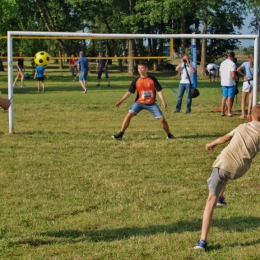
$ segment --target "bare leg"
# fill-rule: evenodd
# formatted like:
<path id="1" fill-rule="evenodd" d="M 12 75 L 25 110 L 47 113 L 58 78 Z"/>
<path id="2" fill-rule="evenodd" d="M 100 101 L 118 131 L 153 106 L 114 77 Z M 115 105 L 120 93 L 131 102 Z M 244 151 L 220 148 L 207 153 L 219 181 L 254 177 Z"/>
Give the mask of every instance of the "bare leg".
<path id="1" fill-rule="evenodd" d="M 244 118 L 245 114 L 245 107 L 247 95 L 247 92 L 242 92 L 241 107 L 241 114 L 240 118 Z"/>
<path id="2" fill-rule="evenodd" d="M 248 117 L 250 117 L 252 108 L 253 96 L 253 92 L 250 92 L 249 96 L 248 111 Z"/>
<path id="3" fill-rule="evenodd" d="M 42 82 L 42 90 L 44 93 L 44 89 L 45 87 L 44 82 Z"/>
<path id="4" fill-rule="evenodd" d="M 124 133 L 125 131 L 128 127 L 132 118 L 135 114 L 131 112 L 128 112 L 128 113 L 125 118 L 122 124 L 121 131 L 122 132 Z"/>
<path id="5" fill-rule="evenodd" d="M 24 73 L 21 71 L 19 72 L 21 76 L 21 86 L 25 85 L 24 84 Z"/>
<path id="6" fill-rule="evenodd" d="M 232 108 L 233 102 L 233 98 L 228 98 L 228 114 L 232 114 Z"/>
<path id="7" fill-rule="evenodd" d="M 228 98 L 224 97 L 222 98 L 221 109 L 221 113 L 224 114 L 225 114 L 225 107 L 226 99 Z"/>
<path id="8" fill-rule="evenodd" d="M 203 218 L 202 227 L 201 236 L 200 240 L 204 240 L 207 241 L 207 237 L 208 235 L 209 229 L 211 225 L 213 214 L 214 208 L 215 208 L 218 196 L 212 195 L 214 194 L 209 193 L 209 194 L 204 211 Z"/>
<path id="9" fill-rule="evenodd" d="M 38 87 L 38 92 L 40 92 L 40 81 L 39 80 L 37 85 Z"/>
<path id="10" fill-rule="evenodd" d="M 19 77 L 20 74 L 19 71 L 13 83 L 13 85 L 15 85 Z"/>
<path id="11" fill-rule="evenodd" d="M 163 128 L 167 134 L 168 136 L 170 133 L 170 132 L 168 124 L 165 118 L 163 117 L 161 118 L 159 118 L 159 119 L 162 124 Z"/>

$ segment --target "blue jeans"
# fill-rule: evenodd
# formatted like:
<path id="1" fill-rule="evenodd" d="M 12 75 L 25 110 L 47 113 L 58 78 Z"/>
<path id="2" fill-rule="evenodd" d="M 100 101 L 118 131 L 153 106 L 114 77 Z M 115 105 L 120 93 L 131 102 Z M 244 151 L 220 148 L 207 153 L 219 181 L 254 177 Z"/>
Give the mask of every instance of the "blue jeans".
<path id="1" fill-rule="evenodd" d="M 182 100 L 185 90 L 186 90 L 187 94 L 187 107 L 186 112 L 191 112 L 192 99 L 191 96 L 191 90 L 190 92 L 191 88 L 190 83 L 180 83 L 179 86 L 178 93 L 178 97 L 177 101 L 176 110 L 178 112 L 181 110 Z"/>

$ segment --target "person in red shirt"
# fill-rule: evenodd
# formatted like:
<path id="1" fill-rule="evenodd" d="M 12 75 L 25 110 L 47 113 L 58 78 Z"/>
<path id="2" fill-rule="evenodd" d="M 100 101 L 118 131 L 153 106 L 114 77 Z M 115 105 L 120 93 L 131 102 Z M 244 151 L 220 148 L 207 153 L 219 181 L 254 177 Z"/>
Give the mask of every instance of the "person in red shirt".
<path id="1" fill-rule="evenodd" d="M 75 62 L 78 60 L 74 58 L 74 54 L 71 54 L 71 58 L 72 57 L 69 61 L 69 68 L 72 74 L 73 80 L 74 81 L 76 81 L 76 76 L 77 70 L 75 66 Z"/>
<path id="2" fill-rule="evenodd" d="M 138 71 L 140 76 L 134 79 L 131 84 L 129 89 L 121 99 L 115 106 L 118 107 L 132 94 L 134 94 L 137 90 L 137 95 L 134 103 L 131 107 L 123 122 L 121 129 L 119 133 L 112 136 L 113 139 L 121 140 L 123 136 L 125 131 L 128 127 L 133 116 L 137 115 L 141 110 L 145 109 L 149 111 L 153 114 L 155 118 L 159 119 L 162 124 L 162 126 L 165 131 L 167 135 L 166 139 L 176 139 L 171 133 L 167 122 L 162 112 L 158 106 L 156 102 L 156 92 L 157 92 L 162 102 L 162 105 L 165 109 L 167 106 L 162 92 L 162 88 L 161 86 L 155 77 L 148 75 L 148 65 L 144 62 L 140 62 L 138 65 Z"/>

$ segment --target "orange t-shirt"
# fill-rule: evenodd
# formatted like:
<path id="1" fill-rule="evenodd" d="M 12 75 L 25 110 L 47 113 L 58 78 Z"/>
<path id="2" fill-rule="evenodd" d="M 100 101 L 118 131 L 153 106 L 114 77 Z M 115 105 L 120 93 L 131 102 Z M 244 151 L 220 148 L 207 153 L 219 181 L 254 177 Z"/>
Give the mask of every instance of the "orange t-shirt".
<path id="1" fill-rule="evenodd" d="M 162 90 L 162 88 L 161 86 L 155 77 L 151 76 L 148 75 L 146 78 L 143 78 L 139 77 L 133 80 L 133 81 L 130 86 L 129 91 L 129 92 L 134 93 L 135 93 L 135 90 L 137 90 L 137 94 L 136 101 L 142 104 L 151 104 L 155 102 L 156 94 L 156 90 L 157 92 Z"/>

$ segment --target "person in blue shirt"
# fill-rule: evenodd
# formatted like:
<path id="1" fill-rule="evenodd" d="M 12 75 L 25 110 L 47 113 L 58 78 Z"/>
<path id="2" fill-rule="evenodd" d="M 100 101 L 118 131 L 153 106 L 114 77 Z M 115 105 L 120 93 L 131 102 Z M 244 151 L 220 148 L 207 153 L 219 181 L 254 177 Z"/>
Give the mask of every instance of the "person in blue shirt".
<path id="1" fill-rule="evenodd" d="M 46 76 L 48 79 L 47 71 L 46 73 L 46 68 L 43 66 L 36 66 L 34 78 L 35 80 L 37 77 L 38 83 L 38 92 L 40 92 L 40 80 L 42 84 L 41 83 L 42 87 L 42 92 L 44 92 L 45 88 L 44 80 L 44 76 Z"/>
<path id="2" fill-rule="evenodd" d="M 81 51 L 79 53 L 80 58 L 75 62 L 74 66 L 77 66 L 77 70 L 80 72 L 79 77 L 79 81 L 83 89 L 82 93 L 86 93 L 87 91 L 87 78 L 89 73 L 90 75 L 90 65 L 88 59 L 84 57 L 84 53 L 85 52 Z"/>
<path id="3" fill-rule="evenodd" d="M 248 93 L 249 93 L 248 110 L 247 116 L 250 117 L 251 112 L 252 108 L 252 97 L 253 99 L 252 92 L 253 88 L 254 72 L 254 65 L 253 63 L 254 57 L 252 53 L 250 53 L 247 58 L 249 60 L 248 61 L 243 63 L 240 67 L 237 68 L 237 72 L 241 75 L 243 76 L 242 98 L 241 101 L 241 114 L 240 118 L 244 118 L 245 116 L 245 109 L 246 101 Z M 242 71 L 243 69 L 243 73 Z"/>
<path id="4" fill-rule="evenodd" d="M 107 87 L 110 87 L 110 79 L 108 73 L 108 69 L 107 64 L 108 66 L 108 60 L 106 59 L 98 59 L 97 61 L 96 68 L 96 72 L 98 72 L 98 77 L 97 75 L 98 81 L 97 87 L 98 86 L 100 86 L 100 80 L 103 73 L 104 72 L 108 83 Z M 101 51 L 98 52 L 98 57 L 100 58 L 104 57 L 103 52 Z"/>

